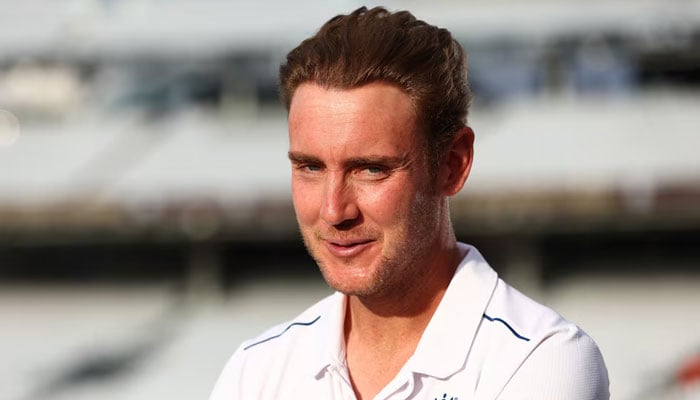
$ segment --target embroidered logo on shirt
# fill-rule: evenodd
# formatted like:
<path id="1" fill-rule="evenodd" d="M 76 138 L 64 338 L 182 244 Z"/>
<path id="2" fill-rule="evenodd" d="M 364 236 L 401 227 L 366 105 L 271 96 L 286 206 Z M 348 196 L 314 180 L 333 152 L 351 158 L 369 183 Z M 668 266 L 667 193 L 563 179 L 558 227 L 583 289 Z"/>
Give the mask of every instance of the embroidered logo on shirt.
<path id="1" fill-rule="evenodd" d="M 450 397 L 448 398 L 446 393 L 444 393 L 441 398 L 434 398 L 434 400 L 458 400 L 458 397 Z"/>

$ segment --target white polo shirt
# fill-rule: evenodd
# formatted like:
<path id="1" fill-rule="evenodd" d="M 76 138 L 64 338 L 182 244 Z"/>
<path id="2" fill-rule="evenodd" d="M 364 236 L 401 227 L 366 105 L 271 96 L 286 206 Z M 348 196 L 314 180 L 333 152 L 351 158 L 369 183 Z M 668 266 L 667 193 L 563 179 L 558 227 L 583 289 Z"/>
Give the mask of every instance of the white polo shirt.
<path id="1" fill-rule="evenodd" d="M 414 353 L 396 376 L 374 399 L 483 400 L 490 399 L 585 400 L 603 400 L 609 398 L 607 370 L 597 346 L 586 333 L 548 308 L 533 301 L 502 281 L 474 247 L 459 243 L 468 253 L 460 264 L 443 298 L 422 336 Z M 259 399 L 355 399 L 346 365 L 343 326 L 345 307 L 345 295 L 336 293 L 309 308 L 293 320 L 272 328 L 241 345 L 226 365 L 211 395 L 210 400 Z"/>

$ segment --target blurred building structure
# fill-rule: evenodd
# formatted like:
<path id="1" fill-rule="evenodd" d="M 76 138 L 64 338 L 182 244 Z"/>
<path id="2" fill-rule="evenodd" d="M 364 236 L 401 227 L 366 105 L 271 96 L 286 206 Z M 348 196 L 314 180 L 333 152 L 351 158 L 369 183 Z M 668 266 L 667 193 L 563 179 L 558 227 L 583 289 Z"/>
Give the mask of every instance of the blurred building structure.
<path id="1" fill-rule="evenodd" d="M 53 3 L 36 0 L 4 6 L 0 44 L 0 105 L 19 119 L 21 135 L 0 149 L 0 233 L 7 243 L 98 240 L 236 240 L 240 238 L 296 238 L 296 229 L 288 197 L 285 114 L 276 100 L 276 70 L 286 51 L 338 9 L 352 8 L 352 4 L 279 5 L 267 14 L 255 3 L 126 1 Z M 469 51 L 471 84 L 477 96 L 470 119 L 477 132 L 476 163 L 468 187 L 452 202 L 456 223 L 464 233 L 543 232 L 692 229 L 700 225 L 699 192 L 700 164 L 694 150 L 700 144 L 698 108 L 700 101 L 700 3 L 691 1 L 597 2 L 589 5 L 573 1 L 471 2 L 406 3 L 419 16 L 450 28 Z"/>
<path id="2" fill-rule="evenodd" d="M 55 2 L 32 0 L 0 3 L 0 245 L 0 278 L 10 286 L 46 282 L 173 282 L 188 296 L 226 295 L 239 289 L 239 282 L 270 275 L 313 275 L 313 267 L 299 240 L 290 198 L 285 111 L 277 104 L 276 73 L 285 53 L 331 16 L 360 6 L 355 1 L 271 2 L 268 8 L 257 2 L 121 0 Z M 591 1 L 552 0 L 460 2 L 451 0 L 423 1 L 386 2 L 388 8 L 406 8 L 430 22 L 449 28 L 468 49 L 470 81 L 476 97 L 469 119 L 477 134 L 474 169 L 465 189 L 450 203 L 459 239 L 479 244 L 498 270 L 540 298 L 556 298 L 558 288 L 574 278 L 632 281 L 642 277 L 644 288 L 661 276 L 697 282 L 700 262 L 700 98 L 700 0 Z M 612 391 L 623 399 L 637 393 L 631 380 Z M 700 338 L 687 332 L 678 347 Z M 611 370 L 611 377 L 630 376 Z M 680 347 L 670 354 L 680 359 Z M 592 294 L 604 298 L 609 291 Z"/>

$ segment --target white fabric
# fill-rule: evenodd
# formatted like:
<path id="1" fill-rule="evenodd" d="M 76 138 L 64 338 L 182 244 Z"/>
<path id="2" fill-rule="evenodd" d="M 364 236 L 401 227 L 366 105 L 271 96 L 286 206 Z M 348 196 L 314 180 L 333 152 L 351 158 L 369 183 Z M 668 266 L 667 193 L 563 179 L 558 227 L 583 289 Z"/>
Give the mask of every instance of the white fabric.
<path id="1" fill-rule="evenodd" d="M 607 371 L 596 343 L 579 328 L 550 309 L 531 300 L 502 281 L 474 247 L 459 244 L 469 251 L 458 268 L 439 306 L 422 336 L 415 352 L 398 374 L 374 399 L 434 399 L 439 400 L 534 399 L 605 400 L 609 398 Z M 345 364 L 343 329 L 346 296 L 336 293 L 314 305 L 293 320 L 272 328 L 259 336 L 242 344 L 225 367 L 209 400 L 254 399 L 355 399 Z"/>

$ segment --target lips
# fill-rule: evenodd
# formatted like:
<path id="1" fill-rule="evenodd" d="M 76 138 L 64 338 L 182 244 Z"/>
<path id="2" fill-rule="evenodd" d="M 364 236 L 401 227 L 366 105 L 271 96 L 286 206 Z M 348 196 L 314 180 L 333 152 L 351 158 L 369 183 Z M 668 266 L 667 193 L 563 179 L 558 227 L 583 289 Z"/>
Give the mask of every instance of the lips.
<path id="1" fill-rule="evenodd" d="M 342 258 L 352 257 L 356 256 L 366 250 L 373 242 L 373 240 L 369 239 L 337 240 L 333 239 L 322 239 L 325 246 L 332 255 Z"/>

